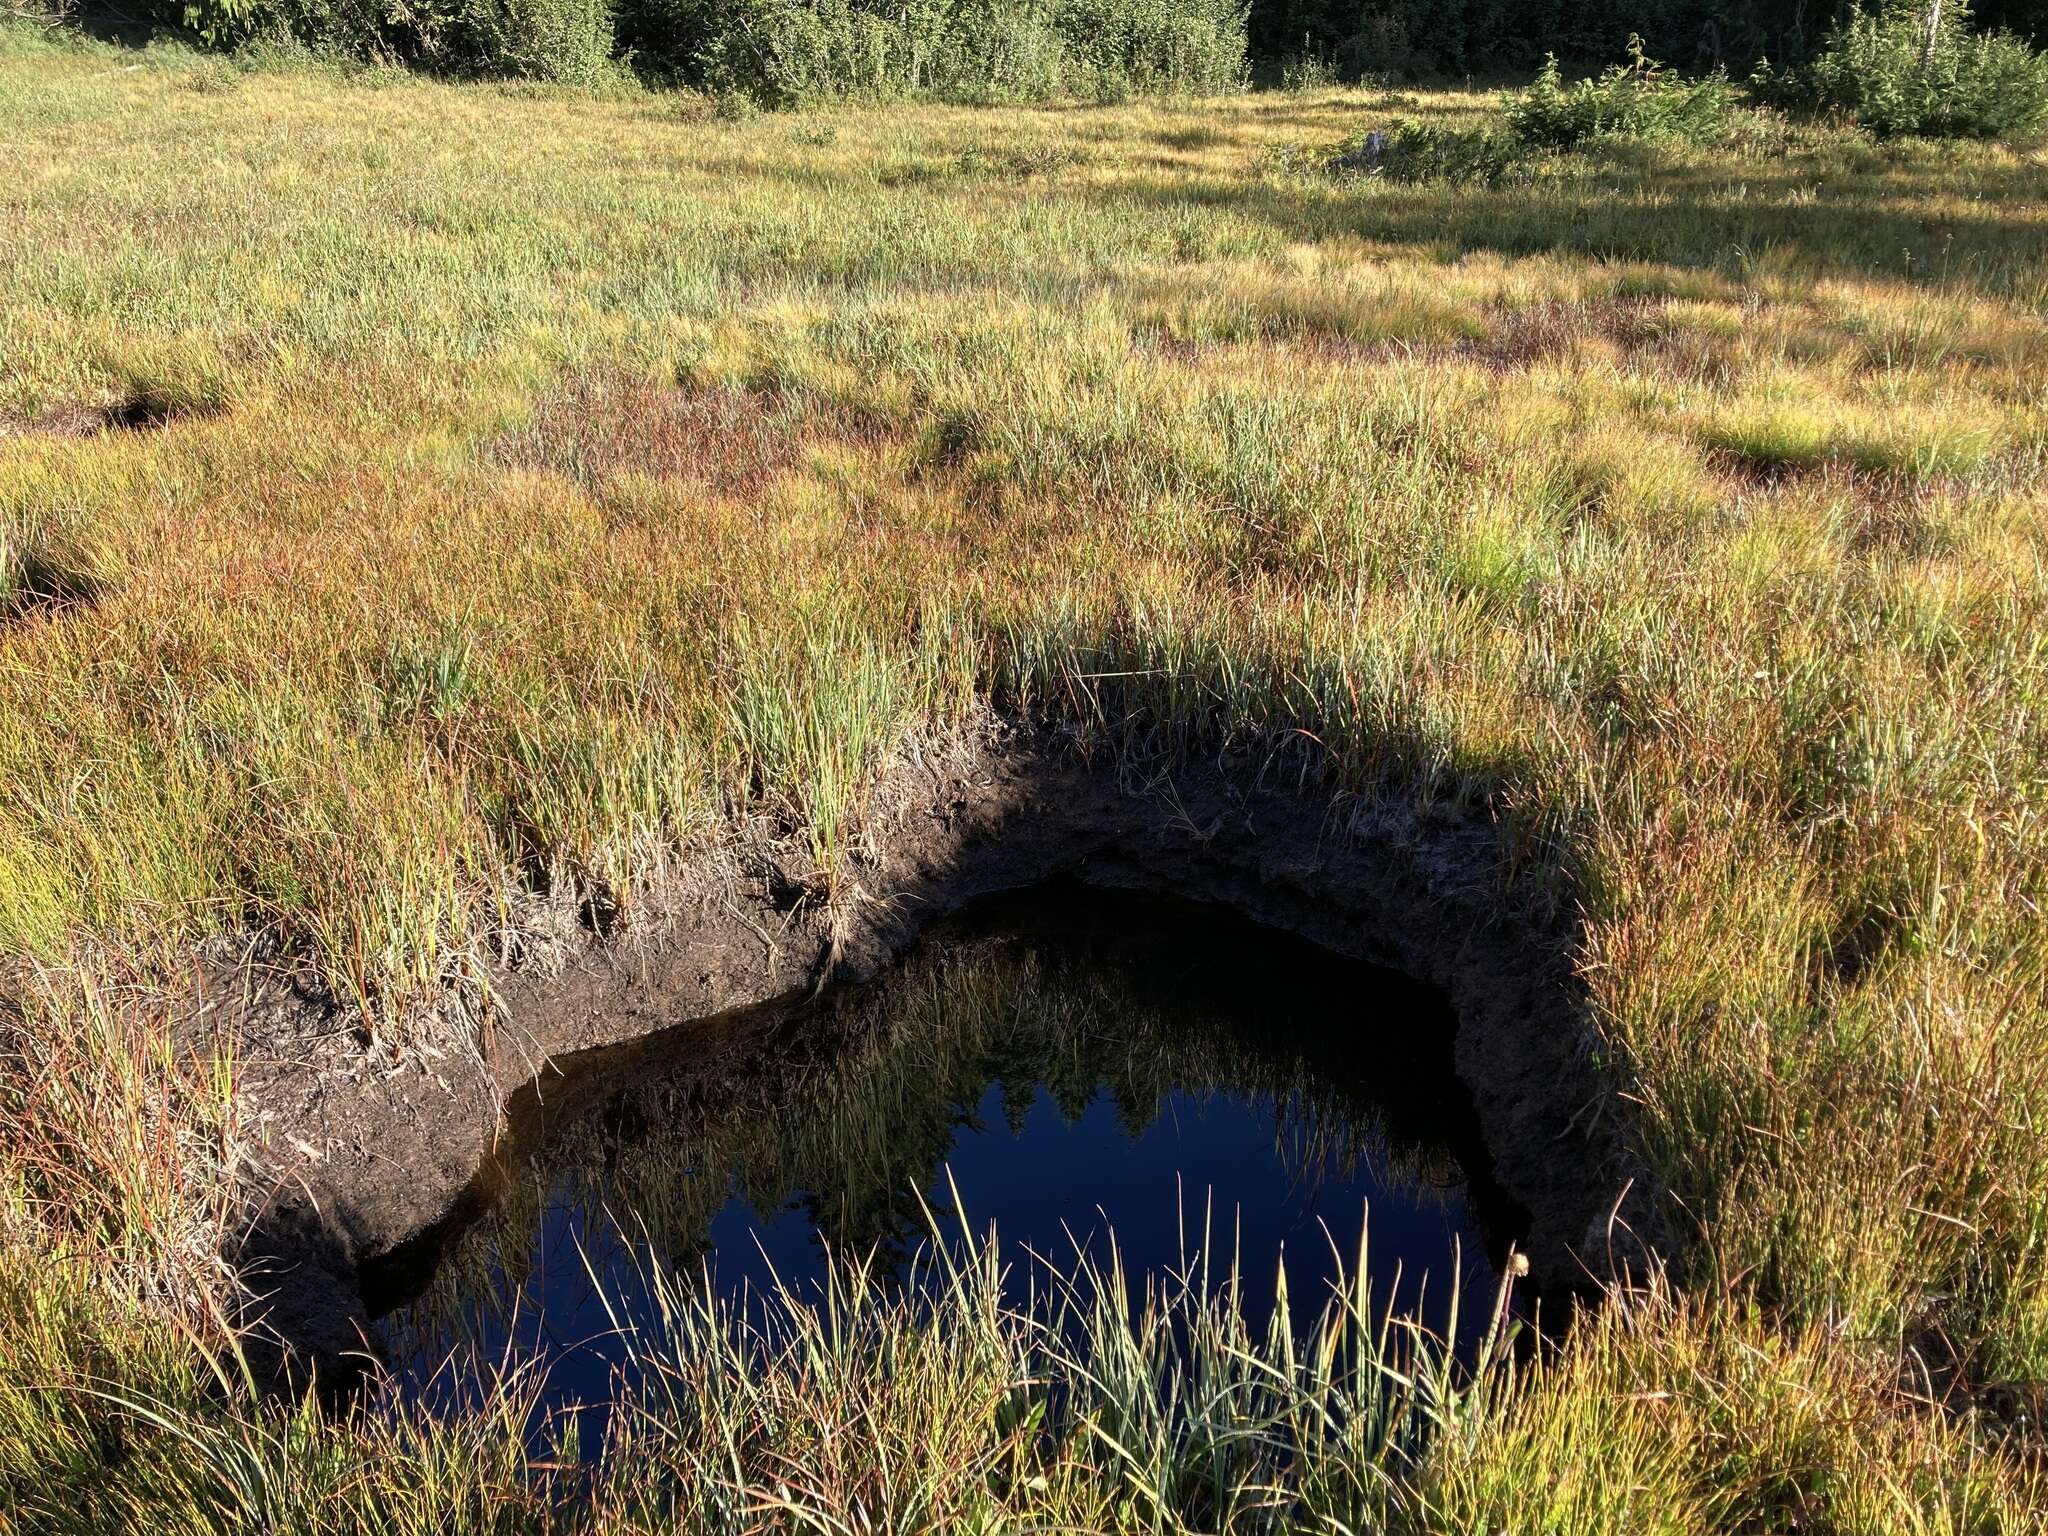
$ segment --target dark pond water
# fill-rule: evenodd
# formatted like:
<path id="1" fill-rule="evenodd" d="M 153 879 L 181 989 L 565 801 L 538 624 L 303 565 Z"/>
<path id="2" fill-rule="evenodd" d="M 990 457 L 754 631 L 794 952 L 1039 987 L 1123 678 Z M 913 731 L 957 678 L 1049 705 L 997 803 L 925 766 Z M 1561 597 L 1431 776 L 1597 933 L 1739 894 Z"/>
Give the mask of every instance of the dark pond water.
<path id="1" fill-rule="evenodd" d="M 511 1105 L 511 1132 L 462 1209 L 439 1231 L 368 1269 L 364 1288 L 403 1393 L 435 1395 L 474 1360 L 528 1362 L 546 1371 L 546 1409 L 588 1403 L 583 1443 L 600 1440 L 615 1369 L 627 1352 L 616 1325 L 651 1318 L 650 1274 L 699 1277 L 742 1304 L 776 1282 L 814 1289 L 834 1255 L 874 1254 L 884 1273 L 908 1274 L 933 1234 L 996 1231 L 1022 1295 L 1037 1255 L 1070 1270 L 1078 1249 L 1103 1258 L 1111 1230 L 1133 1282 L 1180 1267 L 1205 1245 L 1217 1274 L 1238 1255 L 1244 1304 L 1263 1329 L 1282 1261 L 1296 1312 L 1305 1324 L 1368 1223 L 1374 1304 L 1412 1310 L 1443 1332 L 1454 1278 L 1466 1291 L 1460 1331 L 1475 1338 L 1519 1216 L 1492 1183 L 1472 1110 L 1451 1069 L 1452 1017 L 1438 992 L 1204 906 L 1058 886 L 988 903 L 930 938 L 883 981 L 831 993 L 789 1020 L 745 1015 L 568 1059 Z"/>

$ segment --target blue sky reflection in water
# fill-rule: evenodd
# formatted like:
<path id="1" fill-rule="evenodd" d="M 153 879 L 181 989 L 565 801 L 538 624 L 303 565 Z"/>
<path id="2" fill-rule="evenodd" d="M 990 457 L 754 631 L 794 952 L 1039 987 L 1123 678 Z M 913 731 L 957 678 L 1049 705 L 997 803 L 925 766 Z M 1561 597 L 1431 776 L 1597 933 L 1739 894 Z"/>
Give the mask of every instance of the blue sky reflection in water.
<path id="1" fill-rule="evenodd" d="M 1069 1268 L 1078 1242 L 1103 1259 L 1111 1229 L 1133 1283 L 1182 1265 L 1207 1239 L 1213 1273 L 1239 1254 L 1250 1319 L 1264 1327 L 1282 1252 L 1298 1317 L 1311 1318 L 1335 1270 L 1331 1239 L 1351 1259 L 1369 1201 L 1373 1294 L 1444 1327 L 1455 1255 L 1462 1250 L 1466 1327 L 1478 1327 L 1518 1216 L 1492 1185 L 1473 1113 L 1451 1070 L 1453 1020 L 1440 993 L 1204 906 L 1058 887 L 990 902 L 931 938 L 888 976 L 796 1010 L 765 1010 L 574 1058 L 511 1106 L 506 1142 L 454 1220 L 366 1273 L 366 1293 L 406 1394 L 447 1390 L 446 1359 L 537 1360 L 547 1373 L 546 1410 L 583 1402 L 585 1453 L 601 1441 L 614 1372 L 627 1352 L 612 1319 L 649 1320 L 649 1268 L 700 1274 L 732 1298 L 782 1281 L 808 1292 L 823 1278 L 826 1252 L 866 1254 L 899 1276 L 928 1235 L 927 1206 L 948 1238 L 966 1224 L 998 1233 L 1021 1302 L 1035 1254 Z"/>

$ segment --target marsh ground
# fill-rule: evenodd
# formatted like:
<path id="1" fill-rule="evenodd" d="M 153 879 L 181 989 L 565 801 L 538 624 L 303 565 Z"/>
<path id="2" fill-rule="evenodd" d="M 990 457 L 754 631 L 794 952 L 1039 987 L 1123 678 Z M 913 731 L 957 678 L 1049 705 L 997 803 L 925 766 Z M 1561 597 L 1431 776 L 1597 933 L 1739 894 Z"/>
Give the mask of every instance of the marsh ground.
<path id="1" fill-rule="evenodd" d="M 2048 1376 L 2048 972 L 2041 917 L 2048 759 L 2048 163 L 2039 152 L 1899 143 L 1759 117 L 1724 149 L 1604 147 L 1495 190 L 1330 178 L 1305 154 L 1391 116 L 1474 117 L 1483 97 L 1334 92 L 1058 109 L 847 108 L 725 122 L 687 101 L 441 85 L 70 43 L 10 26 L 0 50 L 0 945 L 11 957 L 0 1482 L 87 1490 L 117 1441 L 129 1472 L 77 1508 L 169 1500 L 197 1527 L 244 1464 L 47 1388 L 96 1378 L 199 1404 L 204 1370 L 177 1316 L 205 1316 L 209 1191 L 238 1143 L 222 1068 L 172 1060 L 149 1026 L 149 992 L 207 934 L 258 930 L 306 955 L 403 1050 L 409 1020 L 470 982 L 530 887 L 589 889 L 623 914 L 739 806 L 771 806 L 811 840 L 828 889 L 867 774 L 904 729 L 984 701 L 1071 719 L 1113 751 L 1267 744 L 1333 787 L 1388 783 L 1498 818 L 1504 881 L 1558 881 L 1585 910 L 1582 960 L 1613 1092 L 1691 1237 L 1687 1294 L 1612 1307 L 1515 1392 L 1481 1396 L 1407 1477 L 1398 1517 L 1441 1530 L 2020 1529 L 2039 1515 L 2035 1409 Z M 426 1430 L 254 1419 L 234 1441 L 289 1524 L 340 1520 L 348 1489 L 389 1521 L 540 1520 L 502 1423 Z M 1029 1518 L 1032 1492 L 965 1478 L 945 1508 Z M 1109 1472 L 1096 1523 L 1173 1523 Z"/>

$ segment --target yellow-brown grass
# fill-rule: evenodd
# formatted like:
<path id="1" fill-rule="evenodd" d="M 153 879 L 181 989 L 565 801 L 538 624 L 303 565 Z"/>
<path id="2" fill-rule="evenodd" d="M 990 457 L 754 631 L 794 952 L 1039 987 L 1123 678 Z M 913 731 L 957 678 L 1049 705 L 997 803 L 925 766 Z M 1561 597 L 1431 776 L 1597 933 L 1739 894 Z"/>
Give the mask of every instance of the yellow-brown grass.
<path id="1" fill-rule="evenodd" d="M 1076 712 L 1159 741 L 1312 731 L 1334 776 L 1491 806 L 1524 854 L 1569 878 L 1587 914 L 1582 958 L 1617 1098 L 1692 1229 L 1693 1295 L 1600 1322 L 1538 1384 L 1446 1446 L 1422 1479 L 1438 1528 L 1669 1528 L 1987 1529 L 2026 1522 L 2038 1445 L 1987 1407 L 2048 1376 L 2048 1006 L 2044 1006 L 2048 426 L 2048 168 L 2038 153 L 1873 144 L 1836 129 L 1773 126 L 1720 151 L 1609 149 L 1530 186 L 1489 190 L 1329 181 L 1285 155 L 1397 110 L 1362 92 L 1068 110 L 851 110 L 723 124 L 680 104 L 201 67 L 177 52 L 126 57 L 7 31 L 0 47 L 0 346 L 0 951 L 44 965 L 168 966 L 205 934 L 254 926 L 299 946 L 380 1018 L 466 982 L 473 948 L 536 860 L 632 901 L 687 841 L 749 801 L 781 806 L 830 866 L 870 767 L 908 723 L 982 697 Z M 13 1146 L 11 1232 L 51 1219 Z M 1504 1503 L 1570 1471 L 1571 1502 L 1521 1522 Z M 1951 1397 L 1935 1411 L 1898 1389 L 1917 1358 Z M 1442 94 L 1397 109 L 1468 120 L 1485 102 Z M 32 1236 L 9 1248 L 8 1282 L 33 1293 Z"/>

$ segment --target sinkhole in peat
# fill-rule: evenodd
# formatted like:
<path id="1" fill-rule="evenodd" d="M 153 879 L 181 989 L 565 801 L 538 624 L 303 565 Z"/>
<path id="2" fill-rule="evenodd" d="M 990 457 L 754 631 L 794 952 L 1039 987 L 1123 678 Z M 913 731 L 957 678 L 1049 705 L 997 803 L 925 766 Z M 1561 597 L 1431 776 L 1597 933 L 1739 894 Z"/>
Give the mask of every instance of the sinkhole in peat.
<path id="1" fill-rule="evenodd" d="M 748 1010 L 557 1060 L 508 1105 L 506 1134 L 458 1209 L 428 1234 L 363 1267 L 362 1285 L 397 1392 L 431 1397 L 488 1365 L 542 1373 L 542 1409 L 589 1408 L 599 1437 L 623 1371 L 677 1296 L 706 1288 L 737 1316 L 779 1292 L 821 1306 L 832 1265 L 864 1260 L 880 1286 L 929 1286 L 946 1271 L 938 1252 L 996 1241 L 1006 1302 L 1041 1306 L 1081 1266 L 1107 1272 L 1113 1248 L 1126 1284 L 1231 1286 L 1252 1329 L 1268 1328 L 1282 1274 L 1297 1327 L 1306 1327 L 1368 1241 L 1371 1306 L 1408 1315 L 1469 1351 L 1488 1321 L 1498 1273 L 1525 1219 L 1494 1181 L 1476 1115 L 1453 1070 L 1454 1014 L 1437 989 L 1203 904 L 1060 884 L 988 899 L 931 930 L 904 961 L 873 982 L 830 989 L 803 1007 Z"/>

